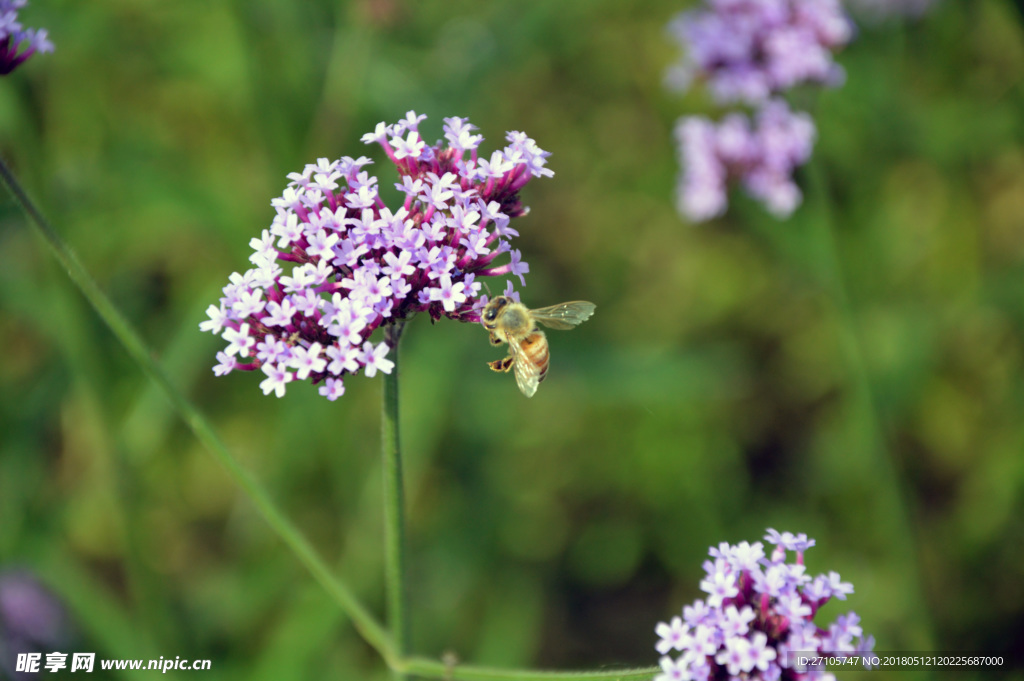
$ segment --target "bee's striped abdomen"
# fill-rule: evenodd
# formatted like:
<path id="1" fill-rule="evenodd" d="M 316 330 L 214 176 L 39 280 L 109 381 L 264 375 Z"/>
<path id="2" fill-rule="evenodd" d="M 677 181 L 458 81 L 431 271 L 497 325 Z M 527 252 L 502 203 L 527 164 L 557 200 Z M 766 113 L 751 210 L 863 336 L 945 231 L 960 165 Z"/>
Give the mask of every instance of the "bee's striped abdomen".
<path id="1" fill-rule="evenodd" d="M 520 342 L 520 348 L 525 358 L 532 366 L 538 383 L 544 380 L 548 369 L 550 360 L 549 347 L 545 334 L 541 331 L 535 330 Z"/>

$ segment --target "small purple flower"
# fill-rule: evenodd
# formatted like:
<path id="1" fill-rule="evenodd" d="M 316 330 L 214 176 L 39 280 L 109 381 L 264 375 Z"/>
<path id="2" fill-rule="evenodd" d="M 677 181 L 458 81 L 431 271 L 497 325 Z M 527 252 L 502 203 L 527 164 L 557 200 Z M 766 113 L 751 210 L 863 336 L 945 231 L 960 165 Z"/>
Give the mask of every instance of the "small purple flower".
<path id="1" fill-rule="evenodd" d="M 226 329 L 222 337 L 230 343 L 225 349 L 226 354 L 230 356 L 237 354 L 246 358 L 249 354 L 249 349 L 256 343 L 255 339 L 249 336 L 250 325 L 247 323 L 243 323 L 237 328 L 230 328 Z"/>
<path id="2" fill-rule="evenodd" d="M 284 396 L 286 389 L 286 385 L 294 379 L 295 374 L 288 372 L 281 364 L 277 365 L 266 363 L 261 365 L 261 370 L 268 376 L 260 383 L 260 387 L 266 396 L 273 392 L 279 398 Z"/>
<path id="3" fill-rule="evenodd" d="M 677 122 L 676 133 L 682 170 L 678 185 L 678 208 L 683 215 L 695 222 L 708 220 L 724 213 L 728 205 L 727 191 L 730 181 L 740 181 L 752 196 L 764 202 L 769 210 L 780 218 L 789 216 L 801 202 L 802 194 L 792 178 L 793 171 L 809 159 L 816 134 L 815 126 L 808 115 L 801 113 L 793 113 L 782 100 L 772 100 L 758 112 L 753 128 L 745 115 L 733 113 L 717 124 L 703 117 L 683 117 Z"/>
<path id="4" fill-rule="evenodd" d="M 852 25 L 845 15 L 839 0 L 705 0 L 705 8 L 681 12 L 669 25 L 669 33 L 680 45 L 684 53 L 682 60 L 669 71 L 668 83 L 671 88 L 686 90 L 697 78 L 705 80 L 718 103 L 728 104 L 738 102 L 759 106 L 773 95 L 797 85 L 812 83 L 830 85 L 841 83 L 844 77 L 843 71 L 832 59 L 832 53 L 845 46 L 852 34 Z"/>
<path id="5" fill-rule="evenodd" d="M 732 552 L 732 558 L 734 562 L 740 570 L 750 570 L 756 568 L 759 562 L 764 558 L 764 554 L 762 546 L 757 542 L 752 545 L 745 541 L 738 544 Z"/>
<path id="6" fill-rule="evenodd" d="M 730 571 L 728 564 L 720 560 L 715 562 L 715 567 L 700 584 L 701 589 L 709 594 L 707 601 L 712 608 L 720 608 L 726 599 L 734 598 L 739 592 L 736 583 L 736 575 Z"/>
<path id="7" fill-rule="evenodd" d="M 767 646 L 768 641 L 767 636 L 761 632 L 756 632 L 752 638 L 750 650 L 750 657 L 753 666 L 763 672 L 767 671 L 770 663 L 776 659 L 777 653 L 775 649 Z"/>
<path id="8" fill-rule="evenodd" d="M 367 341 L 363 346 L 360 358 L 364 368 L 364 373 L 369 377 L 373 377 L 378 370 L 385 374 L 390 373 L 394 366 L 394 362 L 385 358 L 388 352 L 388 348 L 385 343 L 381 343 L 374 347 L 372 343 Z"/>
<path id="9" fill-rule="evenodd" d="M 342 380 L 331 378 L 327 378 L 324 383 L 319 389 L 319 394 L 325 397 L 330 401 L 334 401 L 339 397 L 344 394 L 344 386 Z"/>
<path id="10" fill-rule="evenodd" d="M 215 305 L 210 305 L 206 311 L 209 319 L 200 323 L 200 330 L 210 332 L 219 335 L 223 329 L 228 319 L 226 312 L 222 307 Z"/>
<path id="11" fill-rule="evenodd" d="M 296 370 L 296 378 L 300 380 L 305 380 L 311 372 L 315 371 L 319 373 L 323 372 L 327 364 L 327 360 L 320 356 L 323 349 L 319 342 L 315 342 L 308 348 L 296 345 L 292 350 L 292 356 L 290 366 Z"/>
<path id="12" fill-rule="evenodd" d="M 738 610 L 735 605 L 730 605 L 722 612 L 723 616 L 719 624 L 726 638 L 740 636 L 744 636 L 748 632 L 750 623 L 755 619 L 755 615 L 750 606 L 744 606 L 742 610 Z"/>
<path id="13" fill-rule="evenodd" d="M 683 608 L 683 617 L 686 622 L 693 627 L 703 624 L 707 624 L 715 615 L 715 611 L 711 608 L 702 600 L 697 600 L 692 605 L 688 605 Z"/>
<path id="14" fill-rule="evenodd" d="M 715 626 L 713 622 L 696 626 L 693 634 L 686 642 L 688 643 L 687 650 L 691 657 L 696 658 L 703 658 L 714 654 L 718 648 L 723 637 L 721 633 Z"/>
<path id="15" fill-rule="evenodd" d="M 792 620 L 808 618 L 812 616 L 812 608 L 804 601 L 802 596 L 794 591 L 790 593 L 780 594 L 777 598 L 776 605 L 776 609 L 779 614 Z"/>
<path id="16" fill-rule="evenodd" d="M 767 540 L 777 546 L 773 553 L 772 562 L 782 562 L 785 558 L 785 550 L 793 551 L 797 553 L 797 563 L 802 565 L 802 553 L 815 545 L 815 540 L 808 538 L 806 534 L 802 533 L 795 535 L 789 532 L 779 533 L 773 529 L 769 529 Z"/>
<path id="17" fill-rule="evenodd" d="M 689 681 L 691 672 L 687 669 L 688 665 L 681 659 L 677 661 L 668 656 L 663 656 L 660 661 L 660 665 L 662 669 L 662 673 L 655 677 L 654 681 Z"/>
<path id="18" fill-rule="evenodd" d="M 863 635 L 862 629 L 859 625 L 860 617 L 852 612 L 845 616 L 840 615 L 834 624 L 830 625 L 828 635 L 824 642 L 824 648 L 835 651 L 854 652 L 857 651 L 853 644 L 854 637 L 862 639 Z"/>
<path id="19" fill-rule="evenodd" d="M 655 629 L 660 638 L 655 647 L 659 654 L 662 671 L 655 681 L 741 677 L 749 680 L 776 681 L 781 678 L 805 679 L 818 678 L 797 667 L 792 653 L 839 657 L 850 653 L 871 652 L 875 640 L 863 634 L 859 617 L 853 612 L 840 616 L 824 629 L 813 623 L 814 614 L 834 595 L 840 597 L 852 592 L 852 586 L 841 581 L 835 572 L 812 579 L 805 574 L 803 552 L 814 545 L 814 540 L 769 529 L 764 541 L 777 546 L 766 559 L 763 544 L 742 542 L 734 547 L 724 543 L 710 549 L 711 560 L 705 561 L 704 567 L 707 577 L 700 586 L 710 597 L 683 608 L 683 618 L 676 616 L 668 623 L 659 623 Z M 797 553 L 797 562 L 785 563 L 787 550 Z M 672 649 L 682 652 L 676 659 L 670 655 Z M 823 599 L 818 597 L 823 589 L 829 591 Z"/>
<path id="20" fill-rule="evenodd" d="M 715 655 L 715 662 L 727 668 L 729 675 L 736 676 L 743 672 L 750 672 L 754 665 L 750 654 L 752 645 L 750 640 L 744 637 L 734 637 L 726 639 L 725 648 Z"/>
<path id="21" fill-rule="evenodd" d="M 853 587 L 851 583 L 841 581 L 840 576 L 837 572 L 830 571 L 827 577 L 832 595 L 841 600 L 846 600 L 846 595 L 852 593 L 853 593 Z"/>
<path id="22" fill-rule="evenodd" d="M 225 375 L 234 370 L 237 364 L 234 358 L 222 351 L 216 354 L 216 358 L 219 363 L 212 368 L 216 376 L 220 376 Z"/>
<path id="23" fill-rule="evenodd" d="M 655 631 L 662 639 L 656 644 L 656 649 L 663 655 L 674 649 L 677 650 L 683 650 L 685 638 L 688 634 L 689 626 L 683 623 L 683 620 L 678 616 L 673 618 L 668 624 L 664 623 L 660 623 L 656 626 Z"/>
<path id="24" fill-rule="evenodd" d="M 277 212 L 269 227 L 251 240 L 253 269 L 231 275 L 218 304 L 210 306 L 200 329 L 221 336 L 228 344 L 219 355 L 215 373 L 262 370 L 266 377 L 259 385 L 265 394 L 284 395 L 288 382 L 309 379 L 329 401 L 344 394 L 344 376 L 362 371 L 368 376 L 392 371 L 388 344 L 369 341 L 375 330 L 426 311 L 435 322 L 442 317 L 476 323 L 486 300 L 479 277 L 515 274 L 524 285 L 529 266 L 507 240 L 517 234 L 508 221 L 525 213 L 518 191 L 532 178 L 553 175 L 546 165 L 548 154 L 522 133 L 509 132 L 508 145 L 482 160 L 476 151 L 483 139 L 465 118 L 445 118 L 443 141 L 429 147 L 417 127 L 426 118 L 411 111 L 395 125 L 380 124 L 362 140 L 379 145 L 398 171 L 404 202 L 396 209 L 387 207 L 378 192 L 379 180 L 364 169 L 370 158 L 319 159 L 299 173 L 289 173 L 285 192 L 270 203 Z M 511 261 L 500 265 L 494 262 L 507 251 Z M 505 294 L 519 300 L 509 281 Z"/>
<path id="25" fill-rule="evenodd" d="M 24 29 L 18 19 L 18 10 L 22 8 L 27 4 L 27 0 L 0 0 L 0 75 L 5 75 L 10 73 L 18 66 L 37 52 L 41 53 L 52 52 L 54 48 L 53 44 L 48 39 L 46 29 Z"/>

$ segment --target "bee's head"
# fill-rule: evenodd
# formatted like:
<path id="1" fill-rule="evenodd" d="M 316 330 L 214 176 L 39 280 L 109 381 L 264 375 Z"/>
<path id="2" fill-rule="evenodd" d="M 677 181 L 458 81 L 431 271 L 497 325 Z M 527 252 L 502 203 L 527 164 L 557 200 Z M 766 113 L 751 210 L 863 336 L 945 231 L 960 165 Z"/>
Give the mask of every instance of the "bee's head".
<path id="1" fill-rule="evenodd" d="M 481 321 L 485 328 L 490 329 L 495 328 L 495 323 L 500 313 L 511 301 L 507 296 L 498 296 L 489 301 L 485 307 L 481 316 Z"/>

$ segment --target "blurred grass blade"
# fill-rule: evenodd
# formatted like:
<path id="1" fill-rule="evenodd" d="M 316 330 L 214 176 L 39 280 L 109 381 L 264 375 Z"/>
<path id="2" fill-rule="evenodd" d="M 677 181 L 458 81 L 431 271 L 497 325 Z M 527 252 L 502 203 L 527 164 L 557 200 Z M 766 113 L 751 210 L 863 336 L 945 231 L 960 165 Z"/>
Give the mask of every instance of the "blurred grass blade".
<path id="1" fill-rule="evenodd" d="M 922 585 L 927 583 L 927 573 L 922 564 L 916 535 L 907 502 L 910 496 L 901 477 L 895 455 L 888 442 L 882 416 L 870 377 L 853 301 L 849 291 L 836 237 L 831 195 L 821 161 L 813 157 L 807 166 L 808 184 L 816 212 L 814 223 L 817 259 L 811 265 L 835 305 L 841 349 L 852 387 L 853 418 L 855 426 L 851 439 L 859 435 L 877 474 L 876 501 L 884 516 L 892 520 L 892 545 L 900 556 L 902 564 L 913 566 L 913 571 L 906 578 L 906 589 L 914 605 L 912 612 L 918 626 L 932 641 L 930 609 Z"/>
<path id="2" fill-rule="evenodd" d="M 163 392 L 199 440 L 227 470 L 272 528 L 316 579 L 351 618 L 356 629 L 390 664 L 395 656 L 390 636 L 340 579 L 334 575 L 309 543 L 276 506 L 262 486 L 231 455 L 210 424 L 192 403 L 176 388 L 139 335 L 98 286 L 72 251 L 49 224 L 25 193 L 4 162 L 0 158 L 0 175 L 15 199 L 30 218 L 30 222 L 46 242 L 51 251 L 86 298 L 144 372 Z"/>

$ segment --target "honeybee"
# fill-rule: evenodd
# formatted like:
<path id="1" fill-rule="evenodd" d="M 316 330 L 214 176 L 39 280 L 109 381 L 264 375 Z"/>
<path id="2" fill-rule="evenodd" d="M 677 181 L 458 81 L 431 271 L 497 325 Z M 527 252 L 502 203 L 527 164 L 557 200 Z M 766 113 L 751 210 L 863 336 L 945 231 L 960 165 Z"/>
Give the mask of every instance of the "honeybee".
<path id="1" fill-rule="evenodd" d="M 593 303 L 585 301 L 574 301 L 532 310 L 506 296 L 497 296 L 485 306 L 481 315 L 481 323 L 488 331 L 491 344 L 496 346 L 507 342 L 509 346 L 509 356 L 487 364 L 493 371 L 506 373 L 513 369 L 518 387 L 525 396 L 532 397 L 547 374 L 550 359 L 548 343 L 544 332 L 538 328 L 538 323 L 553 329 L 568 330 L 580 324 L 591 317 L 596 307 Z"/>

